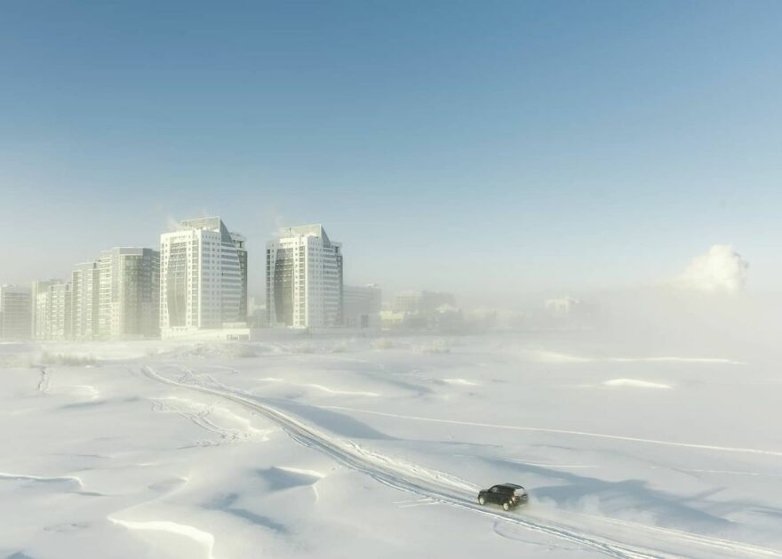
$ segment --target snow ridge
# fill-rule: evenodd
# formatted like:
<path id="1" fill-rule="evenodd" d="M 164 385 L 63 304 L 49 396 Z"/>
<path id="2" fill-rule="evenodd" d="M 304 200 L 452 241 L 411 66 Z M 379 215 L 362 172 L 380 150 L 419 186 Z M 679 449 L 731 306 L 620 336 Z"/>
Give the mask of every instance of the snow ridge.
<path id="1" fill-rule="evenodd" d="M 520 526 L 595 550 L 609 557 L 620 559 L 663 559 L 677 556 L 652 551 L 564 528 L 552 523 L 545 524 L 507 513 L 486 509 L 475 502 L 476 486 L 448 475 L 387 457 L 362 448 L 351 440 L 344 441 L 308 425 L 266 404 L 261 404 L 239 393 L 197 384 L 197 379 L 191 374 L 186 377 L 194 383 L 173 380 L 159 374 L 147 365 L 141 371 L 150 379 L 167 384 L 219 396 L 238 403 L 265 416 L 282 427 L 292 439 L 305 446 L 319 450 L 350 468 L 365 473 L 379 482 L 391 487 L 433 499 L 439 502 L 468 510 Z"/>
<path id="2" fill-rule="evenodd" d="M 192 526 L 163 520 L 147 521 L 131 521 L 118 519 L 109 517 L 109 520 L 115 524 L 120 525 L 130 530 L 149 531 L 160 531 L 182 536 L 187 537 L 203 547 L 206 553 L 206 559 L 214 559 L 213 551 L 215 540 L 214 535 L 210 533 L 196 528 Z"/>

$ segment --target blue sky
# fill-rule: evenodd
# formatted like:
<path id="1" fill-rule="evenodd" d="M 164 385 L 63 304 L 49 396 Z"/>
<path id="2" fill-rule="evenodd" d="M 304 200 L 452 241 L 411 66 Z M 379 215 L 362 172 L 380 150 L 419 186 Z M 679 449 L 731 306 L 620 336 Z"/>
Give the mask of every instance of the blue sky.
<path id="1" fill-rule="evenodd" d="M 114 245 L 154 246 L 170 219 L 216 214 L 250 239 L 252 290 L 261 287 L 263 242 L 279 225 L 322 222 L 333 238 L 344 243 L 348 281 L 381 283 L 386 289 L 441 288 L 467 294 L 599 289 L 656 283 L 680 272 L 692 258 L 717 243 L 731 243 L 751 263 L 750 286 L 772 290 L 782 282 L 782 2 L 521 2 L 402 1 L 384 2 L 84 2 L 4 1 L 0 19 L 0 283 L 66 275 L 72 265 Z"/>

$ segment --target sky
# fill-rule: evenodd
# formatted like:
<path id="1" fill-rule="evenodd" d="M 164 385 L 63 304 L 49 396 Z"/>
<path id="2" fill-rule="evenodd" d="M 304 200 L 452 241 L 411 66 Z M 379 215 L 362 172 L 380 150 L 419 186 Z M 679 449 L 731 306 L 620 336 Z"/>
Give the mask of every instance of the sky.
<path id="1" fill-rule="evenodd" d="M 347 283 L 379 283 L 387 293 L 404 289 L 440 289 L 472 298 L 648 285 L 679 276 L 713 245 L 730 246 L 749 263 L 747 289 L 776 290 L 782 281 L 782 2 L 773 1 L 448 1 L 218 2 L 7 0 L 0 6 L 0 284 L 68 276 L 73 265 L 114 246 L 155 246 L 172 220 L 215 214 L 249 239 L 251 293 L 262 294 L 264 244 L 280 226 L 322 222 L 332 239 L 343 243 Z"/>

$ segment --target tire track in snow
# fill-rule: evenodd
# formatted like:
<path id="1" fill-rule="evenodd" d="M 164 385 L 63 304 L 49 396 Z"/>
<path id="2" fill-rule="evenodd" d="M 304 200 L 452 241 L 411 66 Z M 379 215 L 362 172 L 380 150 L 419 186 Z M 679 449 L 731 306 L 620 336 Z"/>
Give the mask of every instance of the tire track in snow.
<path id="1" fill-rule="evenodd" d="M 321 406 L 326 409 L 340 410 L 379 416 L 418 421 L 508 430 L 549 433 L 608 439 L 667 446 L 680 447 L 734 453 L 746 453 L 782 457 L 782 451 L 749 448 L 733 447 L 659 440 L 589 432 L 547 428 L 521 426 L 473 422 L 397 414 L 339 406 Z"/>
<path id="2" fill-rule="evenodd" d="M 249 421 L 242 421 L 243 427 L 237 428 L 220 425 L 219 415 L 222 414 L 223 421 L 231 419 L 235 420 L 239 417 L 229 410 L 183 398 L 172 397 L 168 398 L 152 398 L 152 411 L 159 413 L 174 413 L 190 421 L 200 428 L 219 436 L 219 441 L 201 441 L 197 443 L 201 446 L 208 446 L 239 442 L 261 435 L 266 435 L 263 431 L 253 428 Z"/>
<path id="3" fill-rule="evenodd" d="M 561 521 L 564 514 L 573 521 L 583 524 L 589 521 L 594 521 L 633 533 L 645 532 L 653 538 L 664 536 L 680 541 L 730 553 L 730 558 L 740 554 L 747 556 L 782 558 L 782 551 L 765 547 L 678 530 L 626 521 L 610 517 L 592 515 L 571 511 L 557 511 L 557 519 L 541 514 L 539 508 L 533 515 L 545 521 Z M 323 406 L 324 408 L 356 412 L 395 418 L 484 427 L 518 430 L 525 430 L 586 435 L 599 437 L 604 435 L 571 431 L 489 424 L 393 414 L 338 406 Z M 698 448 L 736 452 L 744 451 L 763 454 L 782 454 L 778 452 L 753 449 L 741 449 L 700 445 L 692 445 Z M 668 444 L 679 446 L 691 446 L 685 443 L 671 443 L 642 439 L 629 439 L 641 442 Z M 605 437 L 626 440 L 626 438 L 607 435 Z M 721 472 L 737 474 L 747 472 Z M 591 467 L 589 466 L 570 466 L 574 467 Z"/>
<path id="4" fill-rule="evenodd" d="M 642 529 L 658 536 L 672 537 L 675 539 L 731 553 L 731 558 L 736 553 L 748 553 L 760 557 L 782 557 L 782 552 L 769 548 L 708 536 L 704 536 L 694 533 L 659 526 L 639 525 L 638 523 L 610 517 L 597 517 L 588 514 L 570 511 L 569 516 L 585 519 L 584 521 L 599 518 L 600 522 L 630 531 L 637 531 Z"/>
<path id="5" fill-rule="evenodd" d="M 480 506 L 473 500 L 478 488 L 470 483 L 440 472 L 398 460 L 364 449 L 352 441 L 341 439 L 307 424 L 268 405 L 254 400 L 221 384 L 219 388 L 173 380 L 159 374 L 148 366 L 142 368 L 142 372 L 151 379 L 174 386 L 219 396 L 237 403 L 266 417 L 284 429 L 291 438 L 304 446 L 321 451 L 349 468 L 366 474 L 385 485 L 445 504 L 467 510 L 585 547 L 617 559 L 668 559 L 692 555 L 650 549 L 635 545 L 622 543 L 603 536 L 584 532 L 546 517 L 526 518 L 510 512 L 497 511 Z M 597 521 L 639 536 L 641 532 L 657 543 L 663 536 L 668 542 L 684 543 L 726 553 L 731 557 L 782 557 L 782 553 L 776 550 L 729 540 L 609 518 L 576 513 L 567 513 L 573 519 L 582 519 L 582 523 Z M 198 379 L 190 372 L 185 377 L 197 384 Z M 707 557 L 716 557 L 710 553 Z"/>
<path id="6" fill-rule="evenodd" d="M 678 557 L 672 554 L 647 550 L 549 524 L 542 524 L 513 514 L 496 511 L 482 507 L 473 500 L 477 488 L 442 473 L 411 464 L 407 464 L 364 449 L 352 441 L 344 441 L 303 423 L 271 407 L 231 391 L 169 379 L 157 373 L 148 365 L 141 370 L 150 379 L 173 386 L 219 396 L 240 404 L 262 415 L 281 426 L 293 440 L 307 447 L 321 451 L 349 468 L 365 473 L 384 485 L 432 499 L 439 502 L 474 512 L 584 547 L 617 559 L 658 559 Z"/>

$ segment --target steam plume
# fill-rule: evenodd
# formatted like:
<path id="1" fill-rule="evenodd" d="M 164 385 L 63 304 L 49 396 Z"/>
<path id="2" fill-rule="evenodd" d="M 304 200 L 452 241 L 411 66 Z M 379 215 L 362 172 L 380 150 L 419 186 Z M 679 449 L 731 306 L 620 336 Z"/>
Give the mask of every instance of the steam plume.
<path id="1" fill-rule="evenodd" d="M 705 292 L 738 292 L 744 289 L 747 278 L 748 262 L 729 245 L 713 245 L 708 252 L 693 259 L 687 268 L 675 283 L 680 287 Z"/>

